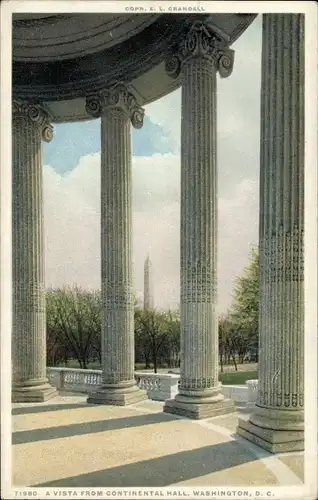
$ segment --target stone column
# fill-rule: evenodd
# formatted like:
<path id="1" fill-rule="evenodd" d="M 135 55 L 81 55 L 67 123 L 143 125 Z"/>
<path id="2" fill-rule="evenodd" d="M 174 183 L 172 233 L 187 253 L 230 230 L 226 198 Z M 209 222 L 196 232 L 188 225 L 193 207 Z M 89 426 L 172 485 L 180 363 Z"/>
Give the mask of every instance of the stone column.
<path id="1" fill-rule="evenodd" d="M 303 450 L 304 444 L 304 245 L 303 239 L 304 235 L 304 16 L 300 14 L 264 14 L 263 20 L 262 88 L 261 99 L 261 156 L 260 205 L 260 315 L 259 322 L 260 342 L 259 365 L 259 393 L 255 409 L 248 422 L 240 419 L 238 430 L 239 434 L 272 452 Z"/>
<path id="2" fill-rule="evenodd" d="M 46 328 L 44 262 L 43 188 L 42 140 L 49 141 L 53 136 L 53 130 L 48 121 L 48 116 L 41 106 L 14 101 L 13 107 L 12 154 L 12 264 L 13 298 L 12 353 L 12 402 L 29 402 L 44 401 L 57 395 L 56 389 L 49 385 L 46 375 Z"/>
<path id="3" fill-rule="evenodd" d="M 195 23 L 177 51 L 167 62 L 166 68 L 168 73 L 175 78 L 181 71 L 182 83 L 181 165 L 181 351 L 180 384 L 179 394 L 172 400 L 167 400 L 163 411 L 199 419 L 234 411 L 234 403 L 221 394 L 221 385 L 218 381 L 218 330 L 217 297 L 217 156 L 216 148 L 217 144 L 217 71 L 222 78 L 231 75 L 235 53 L 226 47 L 224 43 L 211 33 L 203 23 Z"/>
<path id="4" fill-rule="evenodd" d="M 111 89 L 87 98 L 86 109 L 92 116 L 101 117 L 101 275 L 102 297 L 102 339 L 103 385 L 87 399 L 89 403 L 120 405 L 131 404 L 146 398 L 147 394 L 136 386 L 134 375 L 134 307 L 132 281 L 132 164 L 131 141 L 131 124 L 137 128 L 142 128 L 144 111 L 138 105 L 135 98 L 124 85 L 119 84 Z"/>

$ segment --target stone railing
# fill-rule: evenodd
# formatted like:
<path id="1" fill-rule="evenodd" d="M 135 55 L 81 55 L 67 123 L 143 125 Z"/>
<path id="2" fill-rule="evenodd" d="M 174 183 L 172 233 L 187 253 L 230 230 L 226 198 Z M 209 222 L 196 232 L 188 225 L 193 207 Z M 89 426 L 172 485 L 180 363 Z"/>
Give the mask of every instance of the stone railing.
<path id="1" fill-rule="evenodd" d="M 242 402 L 252 404 L 254 404 L 257 398 L 258 384 L 258 380 L 249 380 L 245 382 L 245 385 L 222 385 L 222 393 L 227 397 L 238 403 Z"/>
<path id="2" fill-rule="evenodd" d="M 102 384 L 102 370 L 97 370 L 62 368 L 53 368 L 49 367 L 47 370 L 47 375 L 51 384 L 61 390 L 72 392 L 88 393 L 94 390 Z M 136 371 L 135 378 L 138 386 L 147 391 L 149 399 L 159 401 L 163 401 L 174 398 L 178 391 L 178 387 L 180 379 L 180 374 L 153 373 Z M 258 380 L 249 380 L 243 385 L 226 385 L 222 386 L 222 393 L 236 402 L 242 402 L 254 404 L 257 398 L 258 384 Z"/>
<path id="3" fill-rule="evenodd" d="M 94 389 L 102 384 L 102 370 L 73 369 L 69 368 L 61 368 L 49 367 L 47 370 L 47 376 L 50 383 L 58 389 L 73 392 L 87 393 Z"/>
<path id="4" fill-rule="evenodd" d="M 178 391 L 178 385 L 180 377 L 179 375 L 175 375 L 158 373 L 157 374 L 153 373 L 135 372 L 135 378 L 138 386 L 142 389 L 148 390 L 147 391 L 149 399 L 160 401 L 165 401 L 165 400 L 174 398 Z"/>
<path id="5" fill-rule="evenodd" d="M 252 379 L 245 382 L 246 386 L 247 384 L 248 392 L 248 397 L 247 399 L 249 403 L 255 403 L 257 399 L 258 391 L 258 380 L 256 379 Z"/>
<path id="6" fill-rule="evenodd" d="M 95 370 L 47 367 L 47 376 L 51 384 L 61 390 L 72 392 L 88 393 L 95 389 L 102 384 L 102 370 Z M 140 372 L 135 372 L 135 378 L 138 386 L 142 389 L 147 390 L 149 399 L 160 401 L 164 401 L 174 397 L 178 391 L 178 387 L 179 375 L 159 374 Z"/>

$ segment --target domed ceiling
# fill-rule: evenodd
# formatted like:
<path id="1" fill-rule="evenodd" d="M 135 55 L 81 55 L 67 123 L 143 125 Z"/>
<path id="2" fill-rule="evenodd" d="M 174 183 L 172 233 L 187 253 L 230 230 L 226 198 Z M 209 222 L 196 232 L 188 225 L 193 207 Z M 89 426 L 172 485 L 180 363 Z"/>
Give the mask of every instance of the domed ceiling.
<path id="1" fill-rule="evenodd" d="M 54 121 L 59 122 L 86 119 L 85 100 L 86 95 L 112 85 L 118 81 L 126 82 L 136 94 L 141 104 L 145 104 L 157 99 L 180 86 L 180 81 L 169 78 L 165 72 L 164 63 L 167 52 L 173 48 L 195 19 L 205 19 L 214 33 L 231 45 L 244 31 L 255 18 L 256 14 L 160 14 L 74 14 L 13 14 L 13 97 L 36 101 L 42 101 L 51 113 Z"/>

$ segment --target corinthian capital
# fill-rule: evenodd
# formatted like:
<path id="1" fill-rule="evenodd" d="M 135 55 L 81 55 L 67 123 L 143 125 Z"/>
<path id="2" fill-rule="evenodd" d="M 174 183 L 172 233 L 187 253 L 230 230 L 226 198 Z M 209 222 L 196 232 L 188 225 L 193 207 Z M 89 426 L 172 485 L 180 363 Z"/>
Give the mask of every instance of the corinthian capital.
<path id="1" fill-rule="evenodd" d="M 125 85 L 120 83 L 108 90 L 105 90 L 90 96 L 86 97 L 86 109 L 87 113 L 95 117 L 100 117 L 105 112 L 109 110 L 121 112 L 128 116 L 133 126 L 138 129 L 143 127 L 144 109 L 138 105 L 137 101 L 134 95 L 129 91 Z"/>
<path id="2" fill-rule="evenodd" d="M 226 46 L 225 42 L 216 37 L 204 23 L 200 22 L 195 22 L 192 26 L 190 30 L 177 48 L 176 52 L 168 57 L 166 61 L 166 73 L 174 79 L 179 75 L 183 65 L 195 59 L 201 58 L 209 60 L 216 68 L 222 78 L 228 77 L 232 73 L 234 61 L 234 51 L 230 49 Z"/>
<path id="3" fill-rule="evenodd" d="M 42 139 L 46 142 L 50 142 L 53 138 L 53 127 L 50 122 L 51 118 L 46 110 L 41 105 L 37 104 L 33 104 L 26 102 L 18 100 L 14 100 L 12 104 L 12 111 L 13 119 L 22 118 L 30 120 L 38 125 L 41 130 Z"/>

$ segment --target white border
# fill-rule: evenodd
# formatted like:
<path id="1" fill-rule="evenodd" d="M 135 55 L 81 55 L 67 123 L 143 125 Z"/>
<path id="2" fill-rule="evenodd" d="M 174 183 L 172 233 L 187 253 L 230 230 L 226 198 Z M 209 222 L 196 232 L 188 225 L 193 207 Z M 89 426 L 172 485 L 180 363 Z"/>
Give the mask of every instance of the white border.
<path id="1" fill-rule="evenodd" d="M 1 497 L 5 498 L 4 493 L 9 490 L 11 473 L 11 347 L 12 276 L 11 227 L 11 126 L 11 46 L 11 38 L 12 26 L 10 12 L 7 12 L 9 4 L 5 4 L 1 9 L 0 19 L 1 23 L 1 72 L 0 78 L 1 86 L 0 121 L 1 143 L 0 182 L 0 269 L 0 284 L 1 296 L 0 301 L 1 347 L 0 351 L 1 361 L 1 493 Z"/>
<path id="2" fill-rule="evenodd" d="M 306 56 L 305 69 L 305 203 L 305 361 L 305 483 L 304 487 L 280 488 L 234 488 L 238 490 L 248 490 L 253 498 L 257 489 L 266 497 L 268 491 L 276 498 L 298 498 L 315 499 L 317 494 L 317 309 L 317 120 L 316 110 L 318 81 L 317 76 L 317 6 L 315 2 L 307 1 L 242 2 L 238 1 L 218 2 L 150 2 L 140 1 L 136 2 L 92 1 L 2 1 L 1 8 L 1 169 L 0 175 L 1 229 L 1 363 L 1 482 L 2 498 L 15 498 L 10 486 L 11 470 L 11 404 L 10 398 L 11 380 L 11 299 L 12 286 L 11 277 L 11 97 L 11 14 L 21 12 L 59 13 L 64 12 L 125 12 L 132 7 L 143 7 L 146 12 L 169 12 L 170 7 L 203 7 L 206 12 L 290 13 L 301 12 L 305 13 L 305 52 Z M 51 489 L 38 488 L 38 498 Z M 140 490 L 160 490 L 155 488 L 140 488 Z M 63 488 L 63 491 L 75 491 L 70 488 Z M 188 493 L 190 497 L 192 489 L 186 487 Z M 233 489 L 220 487 L 223 491 Z M 130 491 L 126 487 L 122 491 Z M 162 492 L 170 488 L 162 488 Z M 30 490 L 24 487 L 23 491 Z"/>
<path id="3" fill-rule="evenodd" d="M 66 12 L 89 13 L 100 13 L 113 12 L 117 13 L 132 12 L 140 13 L 145 12 L 170 13 L 174 9 L 182 7 L 192 8 L 199 7 L 207 12 L 220 13 L 228 12 L 238 13 L 304 13 L 309 15 L 309 17 L 317 15 L 317 9 L 313 1 L 258 1 L 254 2 L 246 1 L 225 1 L 205 1 L 156 1 L 147 1 L 143 0 L 137 1 L 113 1 L 79 0 L 61 1 L 47 0 L 43 1 L 37 0 L 4 0 L 3 3 L 6 14 L 34 12 L 41 13 L 61 13 Z M 313 27 L 315 22 L 311 22 Z"/>

